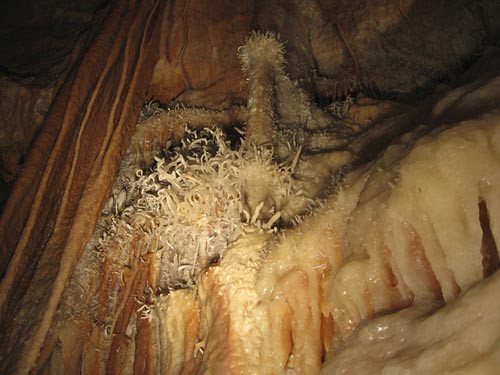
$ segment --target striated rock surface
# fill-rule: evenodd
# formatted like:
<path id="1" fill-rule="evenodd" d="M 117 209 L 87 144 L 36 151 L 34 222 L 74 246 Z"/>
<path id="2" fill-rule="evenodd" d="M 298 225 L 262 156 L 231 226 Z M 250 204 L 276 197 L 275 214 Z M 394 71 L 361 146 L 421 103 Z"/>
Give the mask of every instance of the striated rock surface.
<path id="1" fill-rule="evenodd" d="M 55 1 L 48 1 L 41 3 L 25 1 L 18 2 L 8 1 L 3 4 L 0 17 L 0 48 L 2 52 L 0 59 L 0 186 L 0 208 L 5 203 L 8 193 L 45 118 L 53 99 L 66 78 L 69 71 L 89 44 L 108 9 L 107 1 L 93 1 L 82 3 L 73 2 L 66 4 Z"/>

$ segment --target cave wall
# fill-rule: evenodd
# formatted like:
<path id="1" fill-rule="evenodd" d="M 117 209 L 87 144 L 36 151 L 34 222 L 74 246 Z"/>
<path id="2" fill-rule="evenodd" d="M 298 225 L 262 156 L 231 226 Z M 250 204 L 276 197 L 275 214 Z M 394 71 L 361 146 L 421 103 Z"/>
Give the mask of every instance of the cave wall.
<path id="1" fill-rule="evenodd" d="M 56 2 L 39 4 L 40 10 L 31 3 L 10 4 L 5 13 L 0 39 L 4 52 L 1 61 L 0 94 L 2 98 L 0 136 L 2 184 L 12 191 L 0 217 L 0 328 L 4 334 L 0 341 L 5 350 L 0 359 L 2 370 L 28 371 L 35 363 L 52 323 L 59 300 L 84 247 L 92 232 L 134 128 L 142 105 L 148 99 L 221 109 L 246 102 L 248 89 L 242 74 L 236 52 L 252 29 L 277 32 L 286 43 L 289 74 L 320 103 L 327 103 L 350 94 L 412 100 L 443 82 L 448 83 L 488 46 L 496 44 L 500 11 L 495 1 L 466 2 L 426 1 L 318 1 L 247 1 L 236 3 L 228 1 L 117 1 L 67 5 Z"/>
<path id="2" fill-rule="evenodd" d="M 321 104 L 328 104 L 335 99 L 358 94 L 374 97 L 403 99 L 429 93 L 440 83 L 449 83 L 481 54 L 487 45 L 495 45 L 499 31 L 499 8 L 495 1 L 485 0 L 476 2 L 414 1 L 397 2 L 384 0 L 374 2 L 258 1 L 239 2 L 237 6 L 227 1 L 219 0 L 216 4 L 202 1 L 168 2 L 160 20 L 158 45 L 147 47 L 157 49 L 158 56 L 150 82 L 141 82 L 148 92 L 140 98 L 141 102 L 154 99 L 164 103 L 179 103 L 220 109 L 246 102 L 247 89 L 235 51 L 243 44 L 250 29 L 275 32 L 286 42 L 287 72 Z M 93 57 L 84 57 L 90 42 L 109 19 L 111 3 L 103 1 L 69 5 L 50 0 L 42 4 L 32 5 L 28 2 L 7 2 L 4 6 L 0 41 L 3 51 L 0 63 L 0 177 L 0 203 L 5 200 L 54 99 L 72 67 L 75 72 L 82 62 Z"/>
<path id="3" fill-rule="evenodd" d="M 12 366 L 20 357 L 27 364 L 26 358 L 36 358 L 58 303 L 58 298 L 52 293 L 61 294 L 73 267 L 93 227 L 92 221 L 97 217 L 104 198 L 115 175 L 117 166 L 148 88 L 143 82 L 149 82 L 159 50 L 147 47 L 158 42 L 159 20 L 163 4 L 156 2 L 114 2 L 105 21 L 86 52 L 85 57 L 70 72 L 52 105 L 39 135 L 30 150 L 25 164 L 2 215 L 0 230 L 3 243 L 2 253 L 1 310 L 4 348 L 10 348 L 2 354 L 3 373 L 7 367 L 6 356 Z M 14 319 L 21 323 L 13 326 Z"/>
<path id="4" fill-rule="evenodd" d="M 410 0 L 396 2 L 392 0 L 362 1 L 245 1 L 235 4 L 221 0 L 211 2 L 189 1 L 169 1 L 161 25 L 159 55 L 147 97 L 166 103 L 173 101 L 221 109 L 246 100 L 246 90 L 235 51 L 242 45 L 250 29 L 276 32 L 287 44 L 288 73 L 322 102 L 362 91 L 369 96 L 396 98 L 425 94 L 439 83 L 448 83 L 477 59 L 486 46 L 496 44 L 499 31 L 499 6 L 494 0 L 483 0 L 472 3 L 463 0 L 455 2 L 444 1 Z M 2 5 L 0 35 L 0 46 L 3 51 L 0 57 L 0 115 L 3 120 L 0 129 L 0 174 L 4 200 L 45 117 L 54 98 L 70 70 L 82 57 L 103 21 L 109 14 L 111 1 L 74 2 L 68 4 L 54 0 L 36 4 L 26 0 L 21 2 L 8 1 Z"/>
<path id="5" fill-rule="evenodd" d="M 0 208 L 5 202 L 8 188 L 12 185 L 21 167 L 28 150 L 35 138 L 53 100 L 71 68 L 89 45 L 108 10 L 107 1 L 74 2 L 68 3 L 59 1 L 49 0 L 42 2 L 20 1 L 5 1 L 0 6 L 0 76 L 0 187 Z"/>

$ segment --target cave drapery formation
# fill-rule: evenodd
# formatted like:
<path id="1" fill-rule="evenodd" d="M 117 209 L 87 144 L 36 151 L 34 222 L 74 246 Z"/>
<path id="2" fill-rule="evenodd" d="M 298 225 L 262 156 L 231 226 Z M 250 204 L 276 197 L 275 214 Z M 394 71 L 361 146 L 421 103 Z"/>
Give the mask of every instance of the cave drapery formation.
<path id="1" fill-rule="evenodd" d="M 500 97 L 497 42 L 500 32 L 500 7 L 497 1 L 333 1 L 311 0 L 267 1 L 136 1 L 116 0 L 63 6 L 51 1 L 42 7 L 9 4 L 2 14 L 0 78 L 1 112 L 0 147 L 2 188 L 10 192 L 0 219 L 0 373 L 280 373 L 290 367 L 304 374 L 349 370 L 361 373 L 408 368 L 439 374 L 445 367 L 423 349 L 458 337 L 468 350 L 440 349 L 450 368 L 484 372 L 498 367 L 498 335 L 486 335 L 488 324 L 497 328 L 494 299 L 500 230 L 498 222 L 499 119 L 496 111 Z M 183 202 L 202 202 L 201 190 L 212 188 L 223 203 L 210 207 L 213 221 L 208 226 L 182 207 Z M 484 341 L 472 342 L 449 328 L 434 332 L 440 316 L 484 333 Z M 182 225 L 152 215 L 171 211 L 200 231 L 188 242 Z M 412 308 L 375 320 L 356 332 L 357 325 L 377 314 L 399 310 L 414 304 Z M 431 315 L 438 306 L 453 301 L 484 277 L 490 277 L 459 300 Z M 398 349 L 407 362 L 392 361 L 396 340 L 407 342 Z M 164 240 L 177 246 L 176 254 L 161 251 Z M 183 189 L 163 195 L 161 188 L 178 184 Z M 198 242 L 206 233 L 211 239 L 200 250 Z M 213 171 L 224 180 L 214 186 Z M 185 188 L 198 191 L 193 195 L 182 195 Z M 156 203 L 164 195 L 167 207 Z M 484 323 L 473 319 L 484 313 Z"/>

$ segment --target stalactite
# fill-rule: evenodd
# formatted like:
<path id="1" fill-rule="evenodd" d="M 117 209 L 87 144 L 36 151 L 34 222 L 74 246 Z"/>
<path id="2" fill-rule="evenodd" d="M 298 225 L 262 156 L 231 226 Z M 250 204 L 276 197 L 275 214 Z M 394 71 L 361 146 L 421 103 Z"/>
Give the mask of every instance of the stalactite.
<path id="1" fill-rule="evenodd" d="M 277 77 L 283 74 L 284 64 L 284 49 L 283 44 L 279 42 L 273 34 L 263 34 L 253 33 L 248 39 L 245 45 L 239 50 L 239 57 L 242 62 L 243 70 L 248 77 L 249 83 L 249 95 L 248 106 L 249 116 L 246 135 L 248 141 L 261 145 L 270 144 L 272 145 L 275 141 L 274 127 L 275 115 L 274 111 L 273 88 Z"/>

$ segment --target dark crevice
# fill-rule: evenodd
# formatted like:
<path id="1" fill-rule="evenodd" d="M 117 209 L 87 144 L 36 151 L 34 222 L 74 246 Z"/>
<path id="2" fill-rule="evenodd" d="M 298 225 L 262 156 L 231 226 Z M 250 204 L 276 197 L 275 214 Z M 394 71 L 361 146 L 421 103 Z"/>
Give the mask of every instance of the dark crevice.
<path id="1" fill-rule="evenodd" d="M 239 149 L 244 139 L 245 123 L 235 123 L 230 126 L 221 128 L 223 133 L 224 133 L 226 140 L 230 142 L 230 149 L 234 151 Z"/>
<path id="2" fill-rule="evenodd" d="M 482 242 L 481 251 L 483 258 L 482 262 L 483 268 L 483 276 L 487 277 L 493 274 L 496 270 L 500 268 L 500 263 L 498 249 L 493 235 L 491 230 L 490 223 L 490 219 L 488 209 L 486 204 L 483 200 L 479 200 L 479 219 L 483 235 L 482 236 Z"/>

